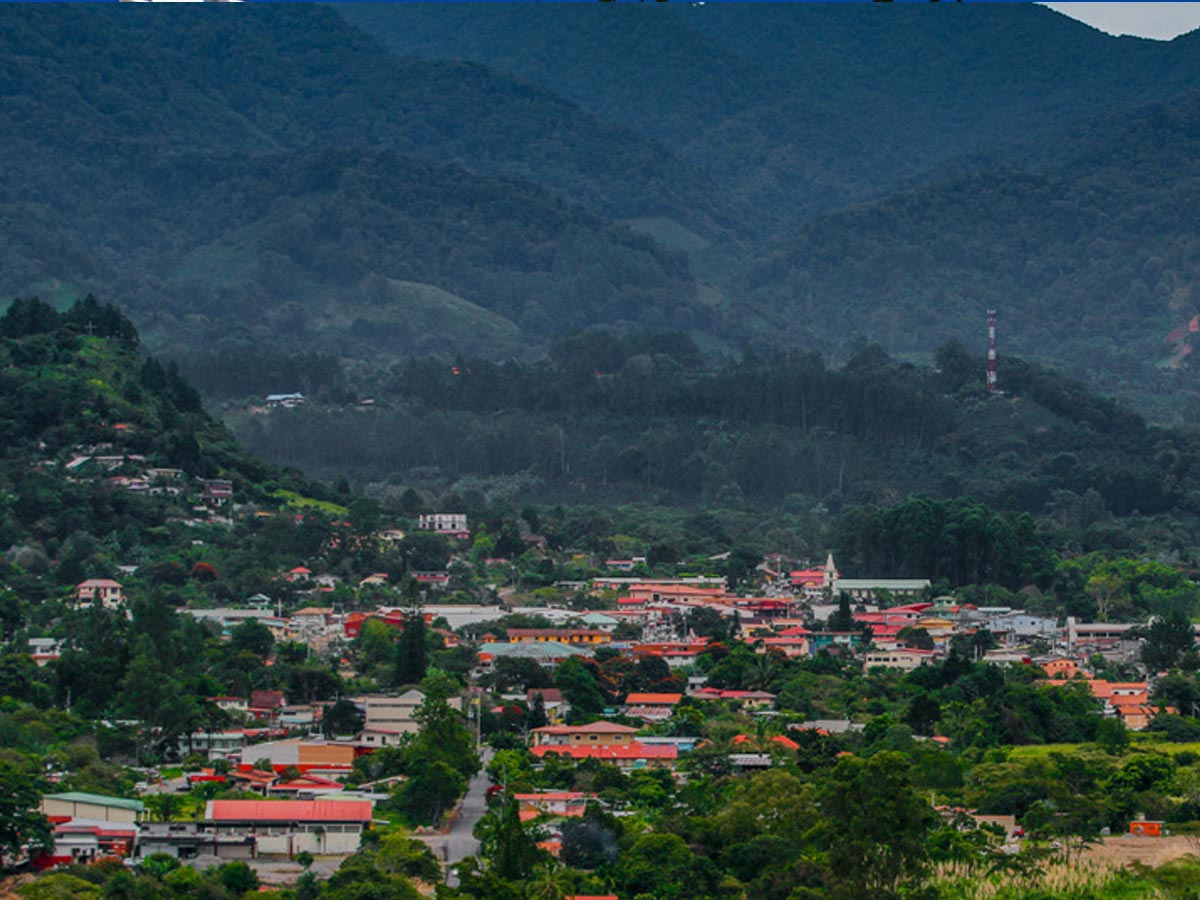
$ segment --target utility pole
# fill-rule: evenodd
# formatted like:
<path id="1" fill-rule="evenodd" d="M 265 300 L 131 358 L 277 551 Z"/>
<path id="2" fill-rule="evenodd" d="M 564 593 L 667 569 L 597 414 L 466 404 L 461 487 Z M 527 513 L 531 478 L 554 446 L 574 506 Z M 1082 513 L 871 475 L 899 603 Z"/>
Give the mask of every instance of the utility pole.
<path id="1" fill-rule="evenodd" d="M 477 754 L 481 751 L 481 708 L 482 704 L 480 695 L 477 688 L 476 692 L 471 701 L 475 707 L 475 741 Z"/>

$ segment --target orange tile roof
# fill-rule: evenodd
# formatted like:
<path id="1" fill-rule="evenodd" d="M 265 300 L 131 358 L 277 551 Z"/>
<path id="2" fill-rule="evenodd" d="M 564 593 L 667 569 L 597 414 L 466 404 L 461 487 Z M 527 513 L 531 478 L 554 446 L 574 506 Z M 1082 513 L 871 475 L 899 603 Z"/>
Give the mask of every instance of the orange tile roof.
<path id="1" fill-rule="evenodd" d="M 353 822 L 369 822 L 372 815 L 372 805 L 371 801 L 297 800 L 210 800 L 206 817 L 215 821 L 253 821 L 298 822 L 332 821 Z"/>
<path id="2" fill-rule="evenodd" d="M 553 754 L 579 759 L 593 758 L 602 760 L 655 759 L 666 759 L 673 760 L 678 758 L 678 748 L 674 745 L 645 745 L 636 742 L 626 745 L 540 745 L 531 749 L 531 753 L 540 758 Z"/>
<path id="3" fill-rule="evenodd" d="M 601 734 L 630 734 L 635 733 L 640 729 L 611 722 L 598 721 L 585 725 L 577 726 L 555 725 L 542 727 L 534 729 L 534 733 L 549 734 L 568 734 L 577 733 L 588 734 L 592 733 Z"/>
<path id="4" fill-rule="evenodd" d="M 680 702 L 682 698 L 682 694 L 678 693 L 629 693 L 625 700 L 625 705 L 674 705 Z"/>

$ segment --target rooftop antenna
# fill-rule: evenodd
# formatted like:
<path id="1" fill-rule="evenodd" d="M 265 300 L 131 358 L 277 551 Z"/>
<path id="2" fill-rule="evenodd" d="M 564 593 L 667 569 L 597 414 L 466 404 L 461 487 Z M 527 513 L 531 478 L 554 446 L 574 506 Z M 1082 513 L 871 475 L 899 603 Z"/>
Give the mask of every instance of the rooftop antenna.
<path id="1" fill-rule="evenodd" d="M 996 322 L 997 314 L 995 309 L 987 309 L 988 331 L 988 346 L 986 384 L 987 389 L 992 392 L 998 392 L 996 364 Z"/>

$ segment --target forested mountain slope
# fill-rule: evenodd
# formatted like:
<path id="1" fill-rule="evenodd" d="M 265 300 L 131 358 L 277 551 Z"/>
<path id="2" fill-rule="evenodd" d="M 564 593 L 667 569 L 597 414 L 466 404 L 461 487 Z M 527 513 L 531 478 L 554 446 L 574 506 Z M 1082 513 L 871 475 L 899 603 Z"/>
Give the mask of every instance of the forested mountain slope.
<path id="1" fill-rule="evenodd" d="M 302 493 L 323 492 L 294 473 L 285 474 L 243 452 L 223 426 L 203 411 L 199 394 L 182 379 L 175 368 L 138 355 L 138 333 L 118 311 L 89 297 L 61 315 L 44 303 L 18 301 L 0 320 L 0 541 L 7 559 L 32 573 L 45 572 L 54 561 L 57 581 L 67 586 L 111 567 L 88 570 L 95 559 L 119 550 L 127 562 L 146 562 L 190 544 L 203 522 L 194 521 L 204 478 L 230 481 L 239 502 L 256 502 L 273 509 L 283 503 L 274 493 L 283 486 Z M 24 601 L 39 597 L 52 588 L 50 583 L 31 587 Z"/>
<path id="2" fill-rule="evenodd" d="M 1168 43 L 1110 37 L 1040 6 L 803 4 L 562 5 L 553 7 L 498 4 L 444 8 L 433 4 L 339 4 L 340 12 L 402 54 L 475 60 L 528 79 L 663 144 L 782 223 L 801 221 L 814 213 L 883 192 L 958 156 L 1037 134 L 1055 132 L 1075 121 L 1175 95 L 1200 84 L 1196 35 Z"/>
<path id="3" fill-rule="evenodd" d="M 818 339 L 834 344 L 849 334 L 867 335 L 900 352 L 922 351 L 951 334 L 983 344 L 985 308 L 999 308 L 1002 347 L 1010 351 L 1050 359 L 1112 393 L 1146 397 L 1154 388 L 1194 389 L 1193 378 L 1177 378 L 1156 368 L 1185 361 L 1184 338 L 1167 341 L 1168 334 L 1200 312 L 1200 226 L 1193 212 L 1200 207 L 1200 93 L 1128 116 L 1119 132 L 1081 134 L 1056 165 L 976 174 L 894 195 L 882 201 L 825 216 L 800 231 L 794 240 L 754 269 L 747 284 L 768 320 L 792 325 L 794 339 Z"/>
<path id="4" fill-rule="evenodd" d="M 681 258 L 601 217 L 665 218 L 716 238 L 730 215 L 722 199 L 667 152 L 629 131 L 602 123 L 567 100 L 473 64 L 397 60 L 325 7 L 305 6 L 183 10 L 74 8 L 0 10 L 0 143 L 7 161 L 0 182 L 0 292 L 9 297 L 64 284 L 121 295 L 158 348 L 258 328 L 254 336 L 367 359 L 412 348 L 512 352 L 548 333 L 627 316 L 660 321 L 695 305 L 696 287 Z"/>
<path id="5" fill-rule="evenodd" d="M 52 148 L 73 158 L 81 151 L 128 145 L 150 152 L 168 149 L 267 150 L 326 146 L 386 148 L 539 184 L 612 217 L 677 215 L 698 229 L 719 232 L 718 220 L 729 217 L 720 197 L 662 147 L 598 119 L 558 95 L 476 64 L 397 58 L 327 8 L 309 4 L 182 9 L 34 8 L 5 10 L 0 21 L 0 68 L 7 103 L 0 112 L 6 141 Z"/>
<path id="6" fill-rule="evenodd" d="M 1059 516 L 1098 529 L 1095 545 L 1128 540 L 1111 518 L 1157 516 L 1177 523 L 1193 521 L 1200 510 L 1200 449 L 1189 431 L 1150 427 L 1138 416 L 1067 378 L 1016 358 L 1002 357 L 1007 393 L 989 396 L 982 387 L 982 359 L 951 343 L 940 349 L 936 371 L 890 359 L 878 346 L 860 345 L 843 367 L 828 366 L 817 354 L 792 353 L 751 358 L 714 368 L 686 340 L 665 335 L 622 338 L 601 330 L 556 343 L 547 359 L 535 364 L 413 360 L 373 387 L 374 410 L 325 406 L 243 417 L 235 431 L 246 446 L 263 457 L 320 475 L 348 473 L 389 496 L 409 485 L 432 491 L 479 491 L 516 500 L 606 503 L 637 500 L 669 505 L 808 511 L 817 517 L 863 502 L 890 505 L 908 493 L 948 498 L 972 496 L 993 506 Z M 1173 524 L 1163 524 L 1155 540 L 1168 542 Z"/>
<path id="7" fill-rule="evenodd" d="M 316 351 L 369 366 L 413 352 L 535 359 L 553 337 L 596 324 L 687 331 L 719 349 L 799 347 L 840 355 L 855 334 L 883 342 L 893 351 L 927 355 L 948 334 L 974 343 L 987 306 L 1001 308 L 1003 348 L 1063 366 L 1096 386 L 1137 398 L 1154 418 L 1175 413 L 1189 380 L 1154 364 L 1187 358 L 1162 338 L 1194 316 L 1195 113 L 1199 36 L 1164 43 L 1113 39 L 1040 7 L 709 6 L 405 6 L 397 7 L 10 8 L 0 10 L 0 296 L 119 296 L 154 349 L 222 361 Z M 1155 98 L 1170 98 L 1157 110 L 1129 111 Z"/>
<path id="8" fill-rule="evenodd" d="M 87 274 L 127 289 L 132 309 L 155 346 L 190 352 L 249 337 L 281 350 L 318 349 L 358 360 L 381 361 L 407 350 L 520 354 L 525 343 L 597 322 L 641 321 L 689 328 L 708 319 L 682 255 L 525 184 L 494 179 L 384 151 L 319 149 L 246 155 L 177 153 L 139 163 L 131 155 L 112 164 L 127 173 L 100 181 L 90 195 L 104 200 L 74 208 L 71 220 L 92 236 Z M 72 275 L 65 259 L 48 251 L 43 258 L 49 271 Z M 13 236 L 28 236 L 35 223 L 16 221 Z"/>

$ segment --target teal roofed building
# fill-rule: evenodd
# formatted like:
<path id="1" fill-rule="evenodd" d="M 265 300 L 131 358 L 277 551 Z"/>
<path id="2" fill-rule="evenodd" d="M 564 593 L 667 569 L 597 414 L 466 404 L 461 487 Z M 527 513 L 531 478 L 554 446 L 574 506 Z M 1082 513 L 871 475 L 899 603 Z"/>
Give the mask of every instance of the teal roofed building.
<path id="1" fill-rule="evenodd" d="M 74 819 L 128 823 L 137 823 L 145 814 L 145 804 L 140 800 L 107 796 L 83 792 L 65 792 L 43 795 L 40 810 L 53 823 L 58 824 Z"/>

